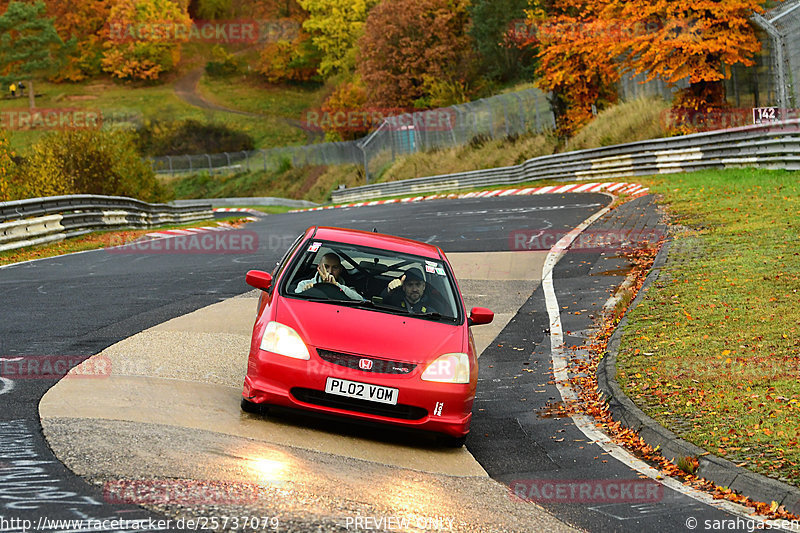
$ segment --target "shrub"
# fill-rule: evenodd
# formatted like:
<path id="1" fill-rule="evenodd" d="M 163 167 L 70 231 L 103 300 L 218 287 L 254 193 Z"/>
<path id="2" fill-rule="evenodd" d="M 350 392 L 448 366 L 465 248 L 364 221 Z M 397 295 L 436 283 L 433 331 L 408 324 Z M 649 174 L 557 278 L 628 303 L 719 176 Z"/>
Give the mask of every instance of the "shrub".
<path id="1" fill-rule="evenodd" d="M 243 60 L 228 52 L 223 48 L 217 45 L 212 48 L 212 60 L 207 62 L 205 69 L 206 74 L 212 77 L 227 77 L 237 75 L 243 73 L 245 69 L 245 64 Z"/>
<path id="2" fill-rule="evenodd" d="M 23 197 L 36 197 L 63 194 L 94 194 L 128 196 L 152 202 L 166 200 L 166 194 L 157 181 L 149 163 L 143 160 L 135 147 L 134 139 L 130 133 L 122 131 L 80 130 L 53 133 L 43 138 L 33 148 L 32 153 L 24 162 L 20 171 L 21 181 L 26 186 L 21 192 Z"/>
<path id="3" fill-rule="evenodd" d="M 255 145 L 253 138 L 245 133 L 231 129 L 223 125 L 202 123 L 192 119 L 181 121 L 163 121 L 159 120 L 149 121 L 139 130 L 137 140 L 140 151 L 145 155 L 158 156 L 177 154 L 196 154 L 230 152 L 236 152 L 246 150 L 253 150 Z"/>
<path id="4" fill-rule="evenodd" d="M 12 189 L 13 185 L 12 181 L 16 171 L 16 166 L 12 158 L 14 155 L 9 146 L 6 134 L 0 129 L 0 201 L 8 201 L 14 198 Z"/>

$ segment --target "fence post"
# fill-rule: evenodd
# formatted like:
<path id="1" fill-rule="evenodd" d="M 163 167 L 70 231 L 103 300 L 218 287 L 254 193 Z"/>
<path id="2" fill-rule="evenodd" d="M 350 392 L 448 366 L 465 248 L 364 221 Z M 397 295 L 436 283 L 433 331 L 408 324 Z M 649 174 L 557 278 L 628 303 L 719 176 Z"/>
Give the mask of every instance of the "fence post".
<path id="1" fill-rule="evenodd" d="M 209 173 L 212 174 L 213 174 L 213 170 L 211 158 L 209 154 L 204 154 L 206 157 L 208 162 L 209 168 Z"/>
<path id="2" fill-rule="evenodd" d="M 783 38 L 777 28 L 758 13 L 754 13 L 751 18 L 754 22 L 769 34 L 773 41 L 775 50 L 775 57 L 773 62 L 776 69 L 777 79 L 773 81 L 777 86 L 778 106 L 783 110 L 788 109 L 788 101 L 786 91 L 786 77 L 784 59 Z"/>
<path id="3" fill-rule="evenodd" d="M 524 107 L 521 96 L 513 92 L 512 94 L 518 102 L 519 106 L 519 114 L 521 125 L 520 133 L 526 133 L 527 129 L 525 117 Z M 538 132 L 538 125 L 537 130 Z"/>
<path id="4" fill-rule="evenodd" d="M 193 167 L 192 162 L 191 155 L 187 155 L 187 156 L 189 163 L 189 168 L 190 174 L 193 170 Z"/>
<path id="5" fill-rule="evenodd" d="M 505 127 L 505 133 L 506 137 L 510 137 L 509 124 L 509 119 L 507 110 L 507 106 L 505 98 L 501 98 L 501 102 L 503 110 L 504 121 Z"/>
<path id="6" fill-rule="evenodd" d="M 369 174 L 368 161 L 366 149 L 366 146 L 362 146 L 358 143 L 358 148 L 362 151 L 363 155 L 363 160 L 365 175 L 366 184 L 370 184 L 370 178 Z"/>
<path id="7" fill-rule="evenodd" d="M 249 172 L 251 171 L 250 166 L 250 153 L 246 151 L 243 150 L 242 153 L 244 154 L 246 167 L 247 167 L 247 172 Z"/>
<path id="8" fill-rule="evenodd" d="M 262 149 L 263 161 L 264 170 L 266 173 L 267 169 L 267 159 L 266 150 Z"/>
<path id="9" fill-rule="evenodd" d="M 226 157 L 228 170 L 230 170 L 231 164 L 230 160 L 230 156 L 229 153 L 225 152 L 224 153 Z"/>
<path id="10" fill-rule="evenodd" d="M 174 176 L 173 166 L 172 164 L 172 160 L 171 156 L 166 156 L 169 164 L 170 175 Z"/>

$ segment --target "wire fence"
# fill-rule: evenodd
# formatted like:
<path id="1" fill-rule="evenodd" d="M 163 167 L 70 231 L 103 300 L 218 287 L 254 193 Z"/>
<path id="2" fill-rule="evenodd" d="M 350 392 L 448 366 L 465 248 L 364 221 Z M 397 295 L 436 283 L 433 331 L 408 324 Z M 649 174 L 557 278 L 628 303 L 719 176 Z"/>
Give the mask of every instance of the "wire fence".
<path id="1" fill-rule="evenodd" d="M 788 0 L 765 14 L 766 21 L 774 30 L 772 39 L 774 48 L 773 56 L 774 68 L 773 83 L 777 86 L 778 100 L 777 105 L 782 108 L 795 108 L 800 102 L 800 87 L 798 83 L 800 79 L 800 0 Z"/>
<path id="2" fill-rule="evenodd" d="M 756 13 L 750 18 L 761 45 L 761 50 L 753 56 L 754 65 L 746 66 L 741 64 L 727 65 L 731 76 L 725 80 L 726 96 L 729 104 L 739 109 L 773 107 L 784 111 L 779 118 L 790 118 L 793 114 L 785 111 L 796 108 L 800 103 L 800 0 L 785 0 L 762 15 Z M 618 85 L 620 98 L 627 101 L 642 96 L 657 95 L 670 102 L 676 90 L 688 87 L 688 78 L 670 86 L 657 77 L 645 82 L 646 76 L 623 74 Z"/>
<path id="3" fill-rule="evenodd" d="M 207 171 L 273 171 L 309 165 L 355 164 L 364 167 L 367 180 L 379 173 L 400 156 L 429 150 L 451 148 L 467 144 L 474 139 L 495 139 L 517 136 L 532 132 L 543 132 L 554 128 L 555 120 L 545 93 L 535 88 L 503 94 L 460 105 L 388 117 L 370 135 L 354 141 L 324 143 L 228 153 L 166 156 L 150 158 L 153 170 L 158 173 L 174 174 Z"/>

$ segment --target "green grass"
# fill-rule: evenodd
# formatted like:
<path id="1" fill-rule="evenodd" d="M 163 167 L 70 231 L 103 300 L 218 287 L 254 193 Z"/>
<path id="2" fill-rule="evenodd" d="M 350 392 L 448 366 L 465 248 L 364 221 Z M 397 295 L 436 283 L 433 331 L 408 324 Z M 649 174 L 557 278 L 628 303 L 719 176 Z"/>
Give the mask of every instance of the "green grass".
<path id="1" fill-rule="evenodd" d="M 318 203 L 324 203 L 328 201 L 331 191 L 341 183 L 349 187 L 364 184 L 363 172 L 356 166 L 340 166 L 324 167 L 320 166 L 296 168 L 290 167 L 284 170 L 244 172 L 233 174 L 218 174 L 212 175 L 205 173 L 173 178 L 161 178 L 162 183 L 173 191 L 177 198 L 185 199 L 241 197 L 280 197 L 294 199 L 303 199 Z"/>
<path id="2" fill-rule="evenodd" d="M 756 471 L 800 485 L 800 292 L 800 241 L 800 185 L 794 172 L 745 169 L 720 171 L 707 171 L 642 179 L 653 191 L 661 194 L 674 223 L 687 228 L 676 235 L 669 264 L 640 305 L 631 313 L 619 353 L 619 378 L 627 394 L 651 416 L 690 442 Z"/>
<path id="3" fill-rule="evenodd" d="M 578 150 L 627 143 L 648 139 L 668 137 L 668 131 L 666 117 L 670 105 L 661 98 L 640 98 L 613 106 L 600 112 L 596 119 L 584 127 L 572 138 L 566 144 L 564 150 Z"/>
<path id="4" fill-rule="evenodd" d="M 103 111 L 104 116 L 123 113 L 137 114 L 147 120 L 175 120 L 194 119 L 203 122 L 222 124 L 234 129 L 245 132 L 254 137 L 256 148 L 265 148 L 306 143 L 306 134 L 283 120 L 287 118 L 302 119 L 305 100 L 309 106 L 318 103 L 318 93 L 310 89 L 299 92 L 296 87 L 259 87 L 251 82 L 242 85 L 238 79 L 229 81 L 226 88 L 222 82 L 209 82 L 213 88 L 222 92 L 233 92 L 242 98 L 243 108 L 233 105 L 229 107 L 265 114 L 259 118 L 217 111 L 206 110 L 186 104 L 176 96 L 171 83 L 154 86 L 133 85 L 106 80 L 77 84 L 57 84 L 40 82 L 36 84 L 36 93 L 42 95 L 36 99 L 37 108 L 72 108 Z M 16 152 L 25 153 L 33 143 L 48 132 L 43 130 L 28 131 L 10 130 L 10 144 Z M 27 109 L 27 98 L 0 99 L 0 112 L 12 109 Z M 227 97 L 218 102 L 228 106 Z M 262 99 L 266 104 L 256 105 Z M 230 90 L 232 86 L 237 87 L 235 91 Z"/>
<path id="5" fill-rule="evenodd" d="M 300 85 L 288 87 L 271 86 L 262 82 L 255 81 L 253 77 L 242 76 L 223 79 L 204 76 L 198 85 L 198 91 L 207 99 L 218 104 L 229 108 L 258 114 L 302 120 L 307 110 L 321 106 L 325 91 L 323 87 L 315 85 L 304 86 Z"/>

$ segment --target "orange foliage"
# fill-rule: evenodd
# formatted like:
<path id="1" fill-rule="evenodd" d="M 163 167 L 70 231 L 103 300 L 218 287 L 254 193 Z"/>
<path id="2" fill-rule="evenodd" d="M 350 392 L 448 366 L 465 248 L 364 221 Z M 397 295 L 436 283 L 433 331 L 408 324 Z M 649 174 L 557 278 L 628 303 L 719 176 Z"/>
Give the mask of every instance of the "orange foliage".
<path id="1" fill-rule="evenodd" d="M 102 66 L 104 70 L 121 79 L 156 80 L 164 72 L 170 71 L 180 60 L 180 43 L 188 39 L 191 21 L 185 9 L 180 7 L 171 0 L 116 0 L 109 14 L 109 25 L 102 33 L 105 39 Z"/>
<path id="2" fill-rule="evenodd" d="M 559 132 L 563 136 L 570 135 L 592 119 L 592 104 L 599 109 L 616 101 L 616 83 L 619 78 L 619 68 L 609 50 L 614 44 L 615 35 L 603 17 L 606 0 L 565 0 L 556 7 L 540 8 L 535 7 L 528 12 L 529 32 L 522 45 L 538 47 L 537 84 L 542 89 L 553 93 L 553 104 Z"/>
<path id="3" fill-rule="evenodd" d="M 473 82 L 475 64 L 470 37 L 467 32 L 469 20 L 467 0 L 385 0 L 370 10 L 365 27 L 365 32 L 359 42 L 358 70 L 367 88 L 369 103 L 376 107 L 430 107 L 435 93 L 461 92 Z"/>
<path id="4" fill-rule="evenodd" d="M 750 67 L 755 64 L 752 58 L 760 49 L 761 45 L 749 21 L 754 12 L 762 12 L 763 0 L 675 0 L 667 1 L 637 0 L 610 0 L 607 16 L 624 22 L 627 28 L 643 28 L 647 31 L 629 31 L 629 37 L 615 50 L 626 55 L 625 68 L 638 73 L 646 73 L 651 78 L 659 76 L 671 85 L 687 77 L 691 85 L 677 94 L 673 106 L 679 115 L 689 112 L 710 114 L 725 106 L 724 80 L 730 75 L 729 66 L 739 62 Z"/>
<path id="5" fill-rule="evenodd" d="M 520 44 L 539 48 L 538 86 L 553 93 L 561 133 L 568 134 L 591 119 L 591 103 L 601 105 L 614 99 L 614 86 L 621 70 L 647 75 L 649 79 L 659 76 L 670 85 L 688 78 L 690 86 L 677 94 L 674 104 L 676 116 L 701 113 L 712 113 L 725 105 L 724 80 L 729 74 L 728 66 L 738 63 L 750 66 L 754 64 L 752 58 L 761 46 L 749 21 L 753 12 L 761 12 L 764 0 L 590 0 L 566 0 L 556 3 L 549 0 L 532 0 L 532 8 L 528 13 L 529 30 Z"/>
<path id="6" fill-rule="evenodd" d="M 351 112 L 363 109 L 367 99 L 366 91 L 362 84 L 355 82 L 345 82 L 336 88 L 323 104 L 322 109 L 324 116 L 334 116 L 340 112 Z M 371 124 L 367 119 L 355 125 L 345 123 L 337 127 L 335 121 L 331 121 L 330 125 L 322 126 L 326 133 L 334 133 L 338 135 L 338 139 L 345 140 L 355 139 L 366 135 L 372 127 L 378 124 Z M 365 111 L 365 116 L 371 115 Z"/>

